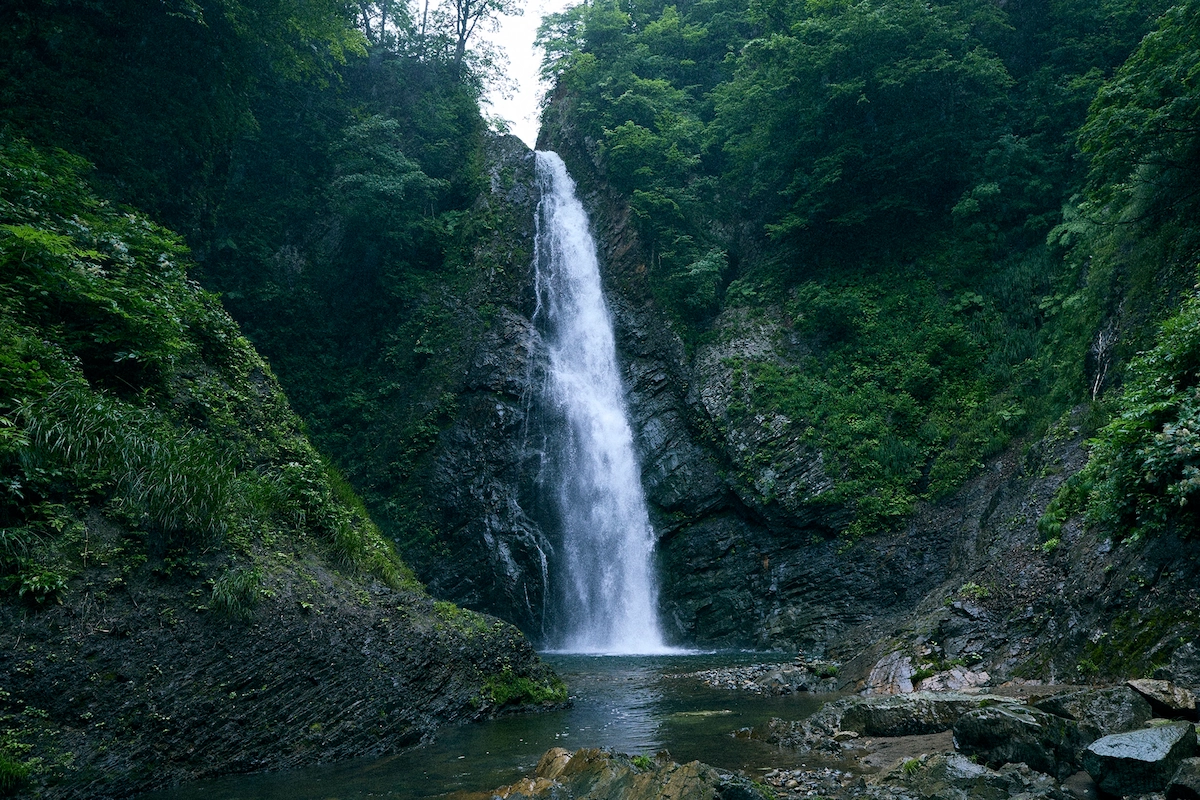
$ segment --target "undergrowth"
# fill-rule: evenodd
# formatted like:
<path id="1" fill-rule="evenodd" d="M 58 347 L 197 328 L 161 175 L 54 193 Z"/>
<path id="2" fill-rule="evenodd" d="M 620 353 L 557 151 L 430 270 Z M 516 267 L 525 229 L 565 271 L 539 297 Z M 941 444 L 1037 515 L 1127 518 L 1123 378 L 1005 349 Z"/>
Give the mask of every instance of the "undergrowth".
<path id="1" fill-rule="evenodd" d="M 347 570 L 374 575 L 394 587 L 417 584 L 346 482 L 311 446 L 268 369 L 215 300 L 187 278 L 187 253 L 175 235 L 132 212 L 116 210 L 94 196 L 85 178 L 87 164 L 63 152 L 39 150 L 20 140 L 0 136 L 0 266 L 7 277 L 0 289 L 0 586 L 37 605 L 60 600 L 87 561 L 86 516 L 92 508 L 139 536 L 148 551 L 231 549 L 249 554 L 257 541 L 288 532 L 312 538 Z M 262 575 L 253 570 L 224 575 L 214 587 L 213 606 L 235 617 L 246 617 Z"/>
<path id="2" fill-rule="evenodd" d="M 528 677 L 515 674 L 511 669 L 506 668 L 500 673 L 488 676 L 483 683 L 481 695 L 491 705 L 498 708 L 513 705 L 555 703 L 562 703 L 567 701 L 567 688 L 565 683 L 554 674 L 542 681 L 534 680 Z"/>

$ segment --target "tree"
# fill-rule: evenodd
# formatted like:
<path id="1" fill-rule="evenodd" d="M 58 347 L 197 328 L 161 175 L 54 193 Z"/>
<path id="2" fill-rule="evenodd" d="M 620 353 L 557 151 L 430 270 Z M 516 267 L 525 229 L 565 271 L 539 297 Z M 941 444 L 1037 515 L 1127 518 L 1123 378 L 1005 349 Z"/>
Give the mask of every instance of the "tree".
<path id="1" fill-rule="evenodd" d="M 474 35 L 480 23 L 495 25 L 497 15 L 520 15 L 522 10 L 515 0 L 447 0 L 453 19 L 453 32 L 455 44 L 454 61 L 457 68 L 461 69 L 466 55 L 467 45 Z"/>
<path id="2" fill-rule="evenodd" d="M 1090 118 L 1079 134 L 1081 147 L 1091 158 L 1090 195 L 1098 205 L 1130 200 L 1141 202 L 1139 213 L 1160 210 L 1178 214 L 1196 202 L 1200 189 L 1200 2 L 1190 0 L 1169 9 L 1111 81 L 1102 88 L 1092 106 Z"/>
<path id="3" fill-rule="evenodd" d="M 884 243 L 944 214 L 969 181 L 973 163 L 999 135 L 1006 111 L 1006 93 L 1012 82 L 1001 60 L 971 37 L 971 24 L 952 6 L 936 6 L 913 0 L 884 3 L 866 0 L 807 14 L 784 32 L 751 40 L 742 51 L 734 78 L 714 90 L 716 113 L 712 139 L 720 143 L 732 167 L 727 176 L 750 203 L 765 210 L 769 228 L 775 236 L 837 246 L 865 233 Z"/>

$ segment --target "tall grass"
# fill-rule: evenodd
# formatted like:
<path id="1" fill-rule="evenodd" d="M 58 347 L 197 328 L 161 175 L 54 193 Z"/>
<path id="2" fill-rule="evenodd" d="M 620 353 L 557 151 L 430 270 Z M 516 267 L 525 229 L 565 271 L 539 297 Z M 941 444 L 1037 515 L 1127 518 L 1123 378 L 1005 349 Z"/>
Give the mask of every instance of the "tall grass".
<path id="1" fill-rule="evenodd" d="M 228 570 L 214 582 L 212 592 L 212 607 L 216 611 L 236 619 L 246 620 L 250 617 L 262 593 L 263 575 L 259 567 Z"/>
<path id="2" fill-rule="evenodd" d="M 199 542 L 217 541 L 227 530 L 235 477 L 234 469 L 215 444 L 199 432 L 174 426 L 155 413 L 84 389 L 64 389 L 24 404 L 19 411 L 26 421 L 31 441 L 22 458 L 26 471 L 60 476 L 77 485 L 107 489 L 121 509 L 173 539 L 181 537 Z"/>

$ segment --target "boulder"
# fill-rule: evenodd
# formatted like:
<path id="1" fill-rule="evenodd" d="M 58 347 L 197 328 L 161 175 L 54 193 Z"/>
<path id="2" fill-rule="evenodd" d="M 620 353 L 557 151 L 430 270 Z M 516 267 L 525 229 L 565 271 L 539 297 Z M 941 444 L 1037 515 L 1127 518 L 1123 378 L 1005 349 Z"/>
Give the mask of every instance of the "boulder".
<path id="1" fill-rule="evenodd" d="M 1102 737 L 1087 747 L 1083 754 L 1083 765 L 1104 793 L 1120 796 L 1163 791 L 1176 773 L 1183 761 L 1196 754 L 1197 742 L 1194 725 L 1184 722 L 1176 722 Z"/>
<path id="2" fill-rule="evenodd" d="M 490 796 L 514 800 L 766 800 L 765 795 L 747 779 L 724 772 L 696 761 L 685 764 L 674 763 L 665 756 L 644 760 L 596 749 L 582 749 L 570 754 L 559 747 L 547 752 L 540 761 L 534 776 L 493 791 Z"/>
<path id="3" fill-rule="evenodd" d="M 899 800 L 906 797 L 917 797 L 926 800 L 1003 800 L 1017 796 L 1030 800 L 1071 800 L 1071 796 L 1053 779 L 1047 775 L 1033 771 L 1025 765 L 1007 765 L 998 771 L 972 762 L 960 753 L 934 755 L 897 763 L 893 769 L 867 779 L 864 795 L 875 800 Z"/>
<path id="4" fill-rule="evenodd" d="M 770 743 L 806 752 L 821 751 L 836 753 L 850 746 L 860 736 L 886 737 L 935 734 L 950 730 L 964 714 L 989 705 L 1018 706 L 1014 698 L 953 692 L 917 693 L 903 695 L 879 696 L 849 696 L 826 704 L 808 718 L 798 722 L 773 719 L 754 735 Z"/>
<path id="5" fill-rule="evenodd" d="M 1112 734 L 1141 728 L 1153 715 L 1149 702 L 1140 694 L 1127 686 L 1102 689 L 1089 689 L 1051 696 L 1033 704 L 1035 708 L 1060 717 L 1075 720 L 1084 731 L 1093 739 Z"/>
<path id="6" fill-rule="evenodd" d="M 982 708 L 963 715 L 953 727 L 956 750 L 976 757 L 992 767 L 999 767 L 1007 763 L 1024 763 L 1033 769 L 1064 779 L 1075 771 L 1076 752 L 1090 740 L 1075 721 L 1056 716 L 1034 708 L 1009 704 Z"/>
<path id="7" fill-rule="evenodd" d="M 917 688 L 922 691 L 954 691 L 984 686 L 991 680 L 987 672 L 975 672 L 961 666 L 955 666 L 948 670 L 942 671 L 920 681 Z"/>
<path id="8" fill-rule="evenodd" d="M 920 692 L 903 695 L 856 697 L 841 701 L 844 709 L 838 727 L 844 731 L 851 731 L 870 736 L 898 736 L 931 734 L 950 730 L 963 715 L 990 704 L 1014 704 L 1012 699 L 989 695 L 976 695 L 954 692 L 941 692 L 931 693 Z"/>
<path id="9" fill-rule="evenodd" d="M 1190 758 L 1184 760 L 1168 784 L 1166 791 L 1167 800 L 1200 800 L 1200 758 Z"/>
<path id="10" fill-rule="evenodd" d="M 565 748 L 551 748 L 540 759 L 536 768 L 536 777 L 551 780 L 557 779 L 562 773 L 571 760 L 573 754 Z"/>
<path id="11" fill-rule="evenodd" d="M 1196 695 L 1188 689 L 1177 686 L 1169 681 L 1156 679 L 1137 679 L 1128 681 L 1129 686 L 1148 700 L 1153 710 L 1158 716 L 1177 719 L 1195 719 L 1197 712 Z"/>
<path id="12" fill-rule="evenodd" d="M 915 673 L 911 658 L 898 652 L 893 652 L 878 661 L 868 675 L 863 693 L 869 695 L 890 695 L 911 693 L 914 689 L 912 677 Z"/>

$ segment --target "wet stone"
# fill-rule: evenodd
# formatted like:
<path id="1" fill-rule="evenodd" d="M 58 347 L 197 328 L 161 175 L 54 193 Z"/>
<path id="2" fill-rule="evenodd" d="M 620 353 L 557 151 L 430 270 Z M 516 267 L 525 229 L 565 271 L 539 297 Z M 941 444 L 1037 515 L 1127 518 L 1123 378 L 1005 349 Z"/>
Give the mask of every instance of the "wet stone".
<path id="1" fill-rule="evenodd" d="M 1083 753 L 1083 766 L 1096 781 L 1100 789 L 1107 794 L 1121 796 L 1163 791 L 1172 780 L 1183 761 L 1196 754 L 1197 742 L 1194 726 L 1185 722 L 1180 722 L 1154 726 L 1140 730 L 1106 736 L 1092 743 Z"/>

